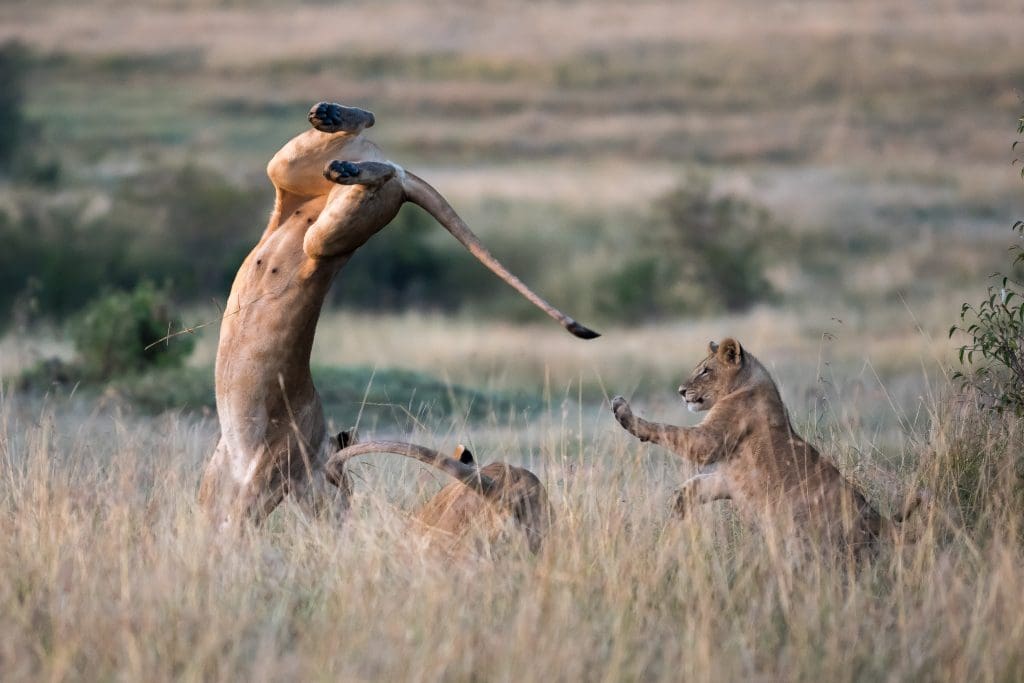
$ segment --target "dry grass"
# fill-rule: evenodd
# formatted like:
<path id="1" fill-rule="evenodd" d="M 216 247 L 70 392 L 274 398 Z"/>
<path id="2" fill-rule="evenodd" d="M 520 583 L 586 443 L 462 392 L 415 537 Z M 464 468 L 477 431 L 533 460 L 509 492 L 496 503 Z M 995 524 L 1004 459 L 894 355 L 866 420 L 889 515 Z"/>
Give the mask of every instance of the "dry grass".
<path id="1" fill-rule="evenodd" d="M 933 406 L 940 429 L 911 429 L 903 470 L 858 453 L 858 467 L 844 467 L 887 505 L 919 476 L 949 497 L 959 488 L 973 495 L 964 521 L 928 514 L 915 524 L 923 538 L 914 546 L 885 550 L 875 563 L 858 572 L 827 562 L 793 563 L 774 541 L 731 521 L 727 504 L 714 504 L 683 525 L 667 520 L 669 494 L 687 470 L 663 453 L 628 440 L 601 409 L 544 417 L 524 431 L 506 425 L 475 433 L 478 456 L 525 462 L 541 475 L 560 518 L 539 558 L 514 541 L 490 547 L 482 555 L 453 560 L 424 550 L 408 532 L 410 503 L 441 484 L 420 468 L 382 456 L 361 466 L 353 515 L 341 530 L 283 507 L 266 526 L 231 544 L 210 537 L 195 510 L 194 495 L 199 469 L 213 442 L 213 424 L 172 417 L 142 422 L 112 414 L 86 415 L 31 404 L 9 395 L 0 400 L 0 661 L 5 680 L 656 680 L 1016 680 L 1024 671 L 1020 643 L 1024 635 L 1024 552 L 1012 467 L 1021 445 L 1021 423 Z M 827 451 L 851 447 L 845 435 L 834 429 L 822 436 Z M 437 435 L 417 435 L 418 440 L 442 446 Z"/>
<path id="2" fill-rule="evenodd" d="M 465 441 L 483 462 L 503 458 L 539 473 L 556 507 L 558 523 L 540 557 L 532 557 L 517 537 L 455 560 L 426 549 L 410 533 L 409 510 L 444 483 L 437 474 L 393 457 L 366 458 L 357 467 L 355 511 L 343 529 L 283 507 L 266 526 L 230 544 L 210 537 L 193 504 L 199 471 L 215 439 L 215 421 L 170 415 L 152 420 L 74 400 L 48 403 L 7 395 L 0 402 L 0 659 L 6 680 L 193 680 L 684 679 L 1012 680 L 1024 672 L 1018 644 L 1024 633 L 1024 545 L 1020 531 L 1023 424 L 954 406 L 938 368 L 949 347 L 910 330 L 895 312 L 833 325 L 840 336 L 831 341 L 794 314 L 767 310 L 736 318 L 608 332 L 601 341 L 581 344 L 553 326 L 491 326 L 423 314 L 383 318 L 331 313 L 322 324 L 315 358 L 322 363 L 400 363 L 408 367 L 510 389 L 547 377 L 549 409 L 532 420 L 496 415 L 474 426 L 454 418 L 449 428 L 402 436 L 444 449 Z M 693 470 L 658 448 L 639 445 L 616 427 L 605 406 L 580 398 L 579 385 L 646 395 L 648 415 L 675 422 L 686 420 L 670 394 L 682 371 L 698 357 L 707 338 L 736 330 L 777 375 L 802 430 L 886 511 L 920 480 L 939 493 L 940 504 L 910 527 L 922 540 L 906 548 L 888 549 L 860 573 L 826 561 L 793 564 L 777 541 L 735 523 L 727 503 L 712 505 L 683 525 L 667 519 L 671 492 Z M 890 336 L 870 333 L 889 323 Z"/>

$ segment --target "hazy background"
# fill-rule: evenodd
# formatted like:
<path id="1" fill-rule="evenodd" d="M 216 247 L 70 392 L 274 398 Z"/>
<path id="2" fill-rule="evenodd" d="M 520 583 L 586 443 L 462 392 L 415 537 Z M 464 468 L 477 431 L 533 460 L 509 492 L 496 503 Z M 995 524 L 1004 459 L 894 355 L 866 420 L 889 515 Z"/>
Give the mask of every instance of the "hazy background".
<path id="1" fill-rule="evenodd" d="M 132 379 L 118 393 L 145 410 L 213 405 L 210 379 L 218 313 L 238 264 L 260 234 L 273 198 L 264 163 L 304 122 L 309 104 L 326 99 L 371 109 L 379 122 L 369 133 L 397 161 L 437 184 L 504 263 L 549 299 L 606 336 L 587 345 L 568 338 L 489 274 L 419 210 L 409 207 L 346 266 L 333 291 L 313 360 L 320 367 L 353 369 L 337 390 L 355 405 L 376 367 L 422 373 L 387 377 L 399 384 L 381 400 L 407 402 L 415 384 L 525 392 L 527 403 L 553 391 L 592 401 L 620 391 L 672 398 L 672 390 L 711 338 L 734 334 L 781 375 L 787 398 L 814 412 L 826 394 L 848 384 L 870 404 L 893 401 L 908 412 L 953 354 L 945 335 L 964 302 L 982 295 L 990 274 L 1006 267 L 1013 218 L 1021 213 L 1020 178 L 1009 164 L 1024 77 L 1023 14 L 1010 3 L 430 3 L 7 3 L 0 10 L 2 102 L 0 209 L 0 313 L 5 332 L 0 373 L 12 377 L 54 355 L 71 360 L 74 317 L 95 296 L 148 282 L 168 296 L 173 328 L 201 326 L 178 350 L 190 366 L 162 384 L 176 387 L 153 398 Z M 67 385 L 79 379 L 73 369 L 55 373 Z"/>

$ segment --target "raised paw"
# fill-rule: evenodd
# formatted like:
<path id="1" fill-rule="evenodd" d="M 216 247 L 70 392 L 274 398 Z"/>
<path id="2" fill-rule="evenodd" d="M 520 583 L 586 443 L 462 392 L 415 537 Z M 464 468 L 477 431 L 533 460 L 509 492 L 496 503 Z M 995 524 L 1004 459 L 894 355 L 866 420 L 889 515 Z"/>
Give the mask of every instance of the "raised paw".
<path id="1" fill-rule="evenodd" d="M 371 186 L 381 184 L 392 178 L 395 174 L 395 168 L 390 164 L 378 162 L 356 162 L 336 160 L 328 164 L 323 173 L 328 180 L 341 185 L 367 185 Z"/>
<path id="2" fill-rule="evenodd" d="M 375 122 L 374 116 L 371 112 L 357 108 L 344 106 L 336 103 L 322 102 L 313 106 L 308 113 L 308 120 L 313 127 L 321 132 L 330 133 L 342 132 L 357 133 L 366 128 L 372 127 Z"/>
<path id="3" fill-rule="evenodd" d="M 358 165 L 352 162 L 335 160 L 331 162 L 325 170 L 324 175 L 330 180 L 337 182 L 342 182 L 352 178 L 356 178 L 360 175 L 361 171 Z"/>

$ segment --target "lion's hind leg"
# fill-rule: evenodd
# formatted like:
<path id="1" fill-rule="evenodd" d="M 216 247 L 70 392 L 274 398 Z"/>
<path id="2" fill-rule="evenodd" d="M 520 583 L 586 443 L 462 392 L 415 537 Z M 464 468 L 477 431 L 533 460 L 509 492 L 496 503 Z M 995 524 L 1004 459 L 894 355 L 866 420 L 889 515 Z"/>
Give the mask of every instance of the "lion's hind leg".
<path id="1" fill-rule="evenodd" d="M 259 525 L 276 507 L 284 497 L 285 487 L 282 477 L 271 468 L 266 466 L 256 468 L 249 477 L 239 477 L 227 442 L 222 438 L 204 471 L 198 496 L 199 505 L 211 523 L 222 533 L 237 528 L 246 520 Z"/>
<path id="2" fill-rule="evenodd" d="M 323 450 L 312 464 L 311 470 L 292 480 L 291 493 L 294 501 L 303 514 L 311 518 L 327 514 L 334 523 L 341 525 L 349 509 L 352 487 L 350 478 L 343 468 L 329 470 L 326 465 L 334 453 L 357 442 L 358 437 L 354 428 L 339 433 L 335 436 L 327 439 Z"/>

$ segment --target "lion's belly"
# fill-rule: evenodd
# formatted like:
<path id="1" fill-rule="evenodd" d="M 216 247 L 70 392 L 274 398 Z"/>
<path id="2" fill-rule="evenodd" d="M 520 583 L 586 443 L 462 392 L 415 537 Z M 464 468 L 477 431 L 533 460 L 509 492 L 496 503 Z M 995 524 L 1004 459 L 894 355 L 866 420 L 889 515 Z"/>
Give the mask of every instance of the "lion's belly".
<path id="1" fill-rule="evenodd" d="M 217 409 L 224 443 L 230 455 L 232 476 L 247 478 L 268 459 L 274 461 L 317 456 L 327 436 L 321 404 L 312 382 L 309 361 L 315 330 L 323 302 L 331 282 L 342 262 L 313 262 L 302 253 L 302 226 L 288 221 L 250 253 L 237 274 L 223 317 L 215 369 Z"/>

